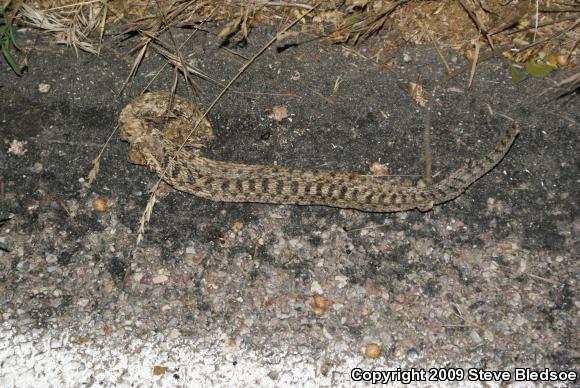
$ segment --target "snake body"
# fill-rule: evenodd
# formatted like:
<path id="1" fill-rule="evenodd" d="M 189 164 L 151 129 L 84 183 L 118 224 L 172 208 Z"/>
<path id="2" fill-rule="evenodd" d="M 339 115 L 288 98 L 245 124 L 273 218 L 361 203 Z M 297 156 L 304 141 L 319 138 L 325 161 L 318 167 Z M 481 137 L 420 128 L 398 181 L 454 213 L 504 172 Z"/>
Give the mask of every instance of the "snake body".
<path id="1" fill-rule="evenodd" d="M 265 165 L 251 165 L 212 160 L 199 155 L 198 150 L 192 152 L 178 147 L 191 131 L 190 124 L 202 120 L 186 144 L 191 147 L 199 147 L 213 137 L 210 125 L 192 103 L 182 97 L 175 97 L 172 108 L 168 110 L 170 97 L 167 93 L 149 93 L 136 98 L 121 112 L 119 120 L 122 139 L 130 143 L 129 162 L 146 165 L 175 189 L 214 201 L 304 205 L 320 205 L 341 208 L 357 209 L 367 212 L 395 212 L 416 209 L 427 212 L 434 206 L 455 199 L 477 180 L 495 167 L 507 153 L 518 134 L 517 125 L 506 130 L 496 147 L 482 159 L 470 160 L 435 184 L 411 186 L 390 183 L 373 176 L 316 169 L 303 169 Z M 146 118 L 165 117 L 162 121 L 171 120 L 170 124 L 162 130 L 155 129 Z"/>

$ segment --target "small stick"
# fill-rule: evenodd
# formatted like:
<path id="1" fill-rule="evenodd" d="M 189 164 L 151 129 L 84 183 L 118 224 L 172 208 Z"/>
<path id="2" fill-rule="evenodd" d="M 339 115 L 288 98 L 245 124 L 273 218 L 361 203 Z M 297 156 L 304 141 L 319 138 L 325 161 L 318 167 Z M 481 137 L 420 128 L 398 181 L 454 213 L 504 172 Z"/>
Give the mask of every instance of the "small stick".
<path id="1" fill-rule="evenodd" d="M 79 6 L 82 6 L 95 3 L 100 3 L 103 1 L 101 0 L 94 0 L 90 1 L 87 1 L 71 4 L 61 6 L 57 7 L 50 8 L 45 10 L 46 11 L 53 11 L 68 8 Z"/>
<path id="2" fill-rule="evenodd" d="M 62 199 L 58 199 L 57 201 L 58 205 L 62 208 L 71 224 L 78 233 L 79 230 L 79 226 L 74 218 L 66 205 Z"/>
<path id="3" fill-rule="evenodd" d="M 473 60 L 471 67 L 470 75 L 467 88 L 471 88 L 475 73 L 479 57 L 480 47 L 480 42 L 479 38 L 481 37 L 481 30 L 479 33 L 478 39 L 476 40 L 474 57 Z"/>
<path id="4" fill-rule="evenodd" d="M 313 7 L 307 4 L 294 3 L 279 1 L 265 1 L 260 3 L 260 5 L 264 6 L 283 7 L 293 7 L 300 8 L 308 10 L 312 10 L 314 8 Z"/>
<path id="5" fill-rule="evenodd" d="M 371 225 L 363 227 L 351 229 L 348 229 L 344 228 L 344 230 L 347 234 L 348 233 L 365 230 L 373 229 L 377 229 L 383 227 L 390 226 L 390 223 L 386 223 L 382 224 L 379 224 Z"/>
<path id="6" fill-rule="evenodd" d="M 533 42 L 521 48 L 514 50 L 517 53 L 519 53 L 546 42 L 550 41 L 550 40 L 559 38 L 563 35 L 570 31 L 574 30 L 580 23 L 580 18 L 577 18 L 576 22 L 571 25 L 571 26 L 560 31 L 554 34 L 547 38 Z"/>
<path id="7" fill-rule="evenodd" d="M 431 42 L 439 57 L 441 61 L 445 67 L 448 74 L 450 74 L 452 73 L 452 69 L 450 67 L 448 63 L 444 57 L 437 44 L 433 39 L 431 35 L 429 35 L 429 39 Z"/>
<path id="8" fill-rule="evenodd" d="M 542 281 L 555 285 L 561 285 L 561 283 L 557 281 L 550 279 L 542 277 L 528 273 L 526 273 L 526 275 L 534 279 Z"/>
<path id="9" fill-rule="evenodd" d="M 430 130 L 431 126 L 432 114 L 433 99 L 435 98 L 436 86 L 435 86 L 432 93 L 427 105 L 427 111 L 425 117 L 425 123 L 423 136 L 424 150 L 424 164 L 425 170 L 423 179 L 425 184 L 430 185 L 432 182 L 432 178 L 431 174 L 432 170 L 432 159 L 430 147 Z"/>
<path id="10" fill-rule="evenodd" d="M 112 137 L 118 129 L 118 123 L 114 129 L 109 135 L 105 143 L 101 148 L 97 156 L 93 161 L 91 170 L 89 172 L 87 179 L 87 184 L 86 188 L 90 187 L 90 186 L 95 180 L 99 170 L 100 166 L 100 161 L 102 156 Z"/>
<path id="11" fill-rule="evenodd" d="M 144 93 L 165 68 L 167 66 L 168 62 L 164 62 L 164 63 L 155 75 L 151 79 L 143 90 L 142 93 Z M 196 28 L 183 42 L 182 42 L 178 48 L 178 50 L 182 48 L 193 36 L 197 30 Z M 201 25 L 202 25 L 212 16 L 215 9 L 205 18 L 205 19 L 201 21 Z"/>
<path id="12" fill-rule="evenodd" d="M 460 3 L 470 18 L 474 23 L 478 29 L 481 36 L 481 32 L 483 32 L 483 34 L 487 40 L 491 48 L 494 49 L 494 46 L 490 36 L 482 21 L 481 21 L 476 13 L 469 7 L 465 1 L 466 0 L 459 0 Z"/>
<path id="13" fill-rule="evenodd" d="M 566 21 L 574 20 L 577 18 L 575 17 L 568 17 L 544 23 L 543 23 L 536 26 L 530 26 L 526 27 L 516 30 L 508 32 L 506 32 L 506 35 L 511 35 L 527 31 L 534 28 L 540 28 L 556 24 L 562 23 Z"/>
<path id="14" fill-rule="evenodd" d="M 452 79 L 458 76 L 470 68 L 470 65 L 467 65 L 452 71 L 451 73 L 444 76 L 436 80 L 436 83 L 443 84 L 447 83 Z M 481 55 L 478 61 L 480 63 L 490 60 L 495 57 L 499 55 L 508 48 L 503 46 L 485 52 Z"/>
<path id="15" fill-rule="evenodd" d="M 539 17 L 539 1 L 537 0 L 535 2 L 535 26 L 534 30 L 533 41 L 537 40 L 536 39 L 538 27 Z"/>

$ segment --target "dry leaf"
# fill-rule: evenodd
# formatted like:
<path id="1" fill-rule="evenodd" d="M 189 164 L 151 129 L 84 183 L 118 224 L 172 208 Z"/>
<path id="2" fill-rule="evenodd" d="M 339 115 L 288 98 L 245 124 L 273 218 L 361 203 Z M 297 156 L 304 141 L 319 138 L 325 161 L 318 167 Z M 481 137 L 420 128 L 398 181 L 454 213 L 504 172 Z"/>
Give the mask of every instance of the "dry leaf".
<path id="1" fill-rule="evenodd" d="M 29 143 L 27 141 L 23 141 L 13 140 L 10 144 L 10 146 L 7 152 L 16 156 L 23 156 L 27 151 L 28 150 L 24 147 Z"/>
<path id="2" fill-rule="evenodd" d="M 280 42 L 284 41 L 284 40 L 298 36 L 302 33 L 298 31 L 284 31 L 277 34 L 277 41 Z"/>
<path id="3" fill-rule="evenodd" d="M 320 295 L 315 295 L 313 298 L 312 304 L 312 308 L 315 315 L 319 316 L 323 315 L 329 305 L 329 301 L 327 299 Z"/>
<path id="4" fill-rule="evenodd" d="M 285 118 L 288 117 L 288 111 L 286 107 L 282 105 L 276 105 L 267 111 L 268 113 L 268 117 L 273 120 L 277 122 L 279 122 Z"/>
<path id="5" fill-rule="evenodd" d="M 93 200 L 92 205 L 92 206 L 95 211 L 100 213 L 105 212 L 108 210 L 108 203 L 106 199 L 101 197 L 98 197 Z"/>
<path id="6" fill-rule="evenodd" d="M 379 176 L 388 176 L 389 172 L 385 165 L 382 164 L 378 162 L 374 162 L 370 164 L 369 169 L 372 175 Z"/>
<path id="7" fill-rule="evenodd" d="M 232 224 L 232 229 L 234 233 L 237 233 L 241 231 L 243 227 L 243 223 L 242 223 L 238 221 Z"/>
<path id="8" fill-rule="evenodd" d="M 167 367 L 157 365 L 153 367 L 153 373 L 155 376 L 159 376 L 165 374 L 167 370 Z"/>
<path id="9" fill-rule="evenodd" d="M 228 37 L 232 35 L 237 32 L 240 28 L 240 25 L 242 21 L 242 17 L 238 17 L 236 18 L 225 25 L 218 35 L 219 38 L 223 39 Z"/>
<path id="10" fill-rule="evenodd" d="M 419 106 L 424 107 L 427 105 L 427 101 L 425 97 L 425 93 L 423 85 L 411 82 L 409 82 L 409 91 L 413 99 Z"/>
<path id="11" fill-rule="evenodd" d="M 463 52 L 465 53 L 463 54 L 464 58 L 471 62 L 474 60 L 475 56 L 475 49 L 474 48 L 470 49 L 469 49 Z"/>
<path id="12" fill-rule="evenodd" d="M 365 358 L 374 359 L 380 357 L 381 353 L 381 347 L 376 343 L 369 343 L 366 347 L 364 352 Z"/>

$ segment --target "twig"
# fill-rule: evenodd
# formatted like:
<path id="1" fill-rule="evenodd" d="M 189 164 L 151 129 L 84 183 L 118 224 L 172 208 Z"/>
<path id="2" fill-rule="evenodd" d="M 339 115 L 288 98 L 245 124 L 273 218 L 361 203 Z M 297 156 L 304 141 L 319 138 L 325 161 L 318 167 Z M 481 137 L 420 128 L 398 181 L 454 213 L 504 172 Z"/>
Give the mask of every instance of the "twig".
<path id="1" fill-rule="evenodd" d="M 514 7 L 514 8 L 501 22 L 494 27 L 489 30 L 488 33 L 491 36 L 500 33 L 513 26 L 516 25 L 527 12 L 528 2 L 523 1 Z"/>
<path id="2" fill-rule="evenodd" d="M 160 54 L 167 59 L 170 63 L 179 68 L 182 72 L 186 71 L 201 78 L 205 80 L 210 81 L 217 83 L 217 81 L 212 79 L 207 75 L 186 63 L 183 63 L 182 60 L 181 55 L 172 53 L 156 43 L 152 42 L 152 47 Z"/>
<path id="3" fill-rule="evenodd" d="M 470 18 L 476 26 L 478 29 L 481 36 L 482 32 L 485 37 L 493 50 L 494 46 L 494 45 L 488 32 L 488 31 L 475 12 L 469 7 L 465 1 L 466 0 L 459 0 L 460 3 Z"/>
<path id="4" fill-rule="evenodd" d="M 88 1 L 71 4 L 61 6 L 57 7 L 50 8 L 43 11 L 52 11 L 57 10 L 74 7 L 87 5 L 89 4 L 98 3 L 102 3 L 102 0 L 90 0 L 92 1 Z"/>
<path id="5" fill-rule="evenodd" d="M 453 71 L 451 73 L 444 76 L 435 81 L 435 82 L 440 84 L 444 84 L 461 74 L 466 70 L 470 69 L 471 65 L 470 64 Z M 480 64 L 493 58 L 500 54 L 508 48 L 505 47 L 496 47 L 498 48 L 487 51 L 480 55 L 480 57 L 478 61 Z"/>
<path id="6" fill-rule="evenodd" d="M 101 52 L 103 40 L 104 33 L 105 31 L 105 27 L 108 11 L 108 7 L 105 5 L 103 12 L 103 16 L 101 22 L 99 38 L 99 42 L 97 52 L 97 56 L 99 56 Z"/>
<path id="7" fill-rule="evenodd" d="M 572 55 L 574 52 L 574 51 L 580 42 L 580 38 L 578 38 L 574 43 L 570 49 L 568 54 L 567 57 L 566 61 L 569 62 L 570 62 Z"/>
<path id="8" fill-rule="evenodd" d="M 338 28 L 333 34 L 351 28 L 348 32 L 347 40 L 351 40 L 356 44 L 360 38 L 365 39 L 369 37 L 373 34 L 382 29 L 385 24 L 387 19 L 396 9 L 410 1 L 411 0 L 399 0 L 387 3 L 375 13 L 372 14 L 367 18 L 361 21 L 354 21 Z"/>
<path id="9" fill-rule="evenodd" d="M 556 33 L 547 38 L 532 43 L 519 49 L 515 49 L 514 51 L 518 53 L 519 53 L 531 48 L 549 41 L 553 39 L 556 39 L 568 32 L 574 30 L 580 23 L 580 18 L 578 18 L 574 24 L 573 22 L 572 26 L 571 26 Z"/>
<path id="10" fill-rule="evenodd" d="M 243 60 L 248 61 L 249 59 L 249 58 L 240 53 L 237 52 L 228 48 L 228 47 L 222 45 L 218 48 L 222 49 L 228 53 L 229 53 L 235 56 L 236 57 L 242 58 Z"/>
<path id="11" fill-rule="evenodd" d="M 577 18 L 575 17 L 568 17 L 544 23 L 543 23 L 536 26 L 530 26 L 519 29 L 514 31 L 507 32 L 504 34 L 508 35 L 511 35 L 527 31 L 533 28 L 540 28 L 548 26 L 555 24 L 558 24 L 567 21 L 574 20 Z"/>
<path id="12" fill-rule="evenodd" d="M 319 92 L 315 90 L 311 89 L 312 92 L 325 101 L 329 104 L 332 105 L 336 105 L 336 102 L 332 99 L 325 96 Z"/>
<path id="13" fill-rule="evenodd" d="M 439 57 L 441 61 L 445 67 L 448 74 L 450 74 L 452 71 L 448 63 L 444 57 L 436 42 L 434 40 L 431 35 L 428 35 L 429 39 L 431 42 Z"/>
<path id="14" fill-rule="evenodd" d="M 148 46 L 151 40 L 147 40 L 141 49 L 134 62 L 130 72 L 123 85 L 119 92 L 119 96 L 121 95 L 131 79 L 132 78 L 133 78 L 136 73 L 139 66 L 144 56 Z"/>
<path id="15" fill-rule="evenodd" d="M 564 13 L 568 12 L 572 13 L 576 13 L 580 12 L 580 8 L 539 8 L 539 11 L 543 13 Z"/>
<path id="16" fill-rule="evenodd" d="M 187 5 L 187 1 L 180 6 L 172 9 L 166 13 L 164 13 L 161 21 L 158 21 L 159 17 L 151 22 L 148 31 L 138 27 L 128 29 L 124 33 L 126 34 L 135 31 L 145 36 L 140 44 L 135 47 L 135 49 L 141 45 L 142 45 L 141 49 L 135 61 L 131 71 L 119 93 L 119 96 L 128 84 L 129 80 L 134 76 L 144 56 L 147 47 L 155 38 L 165 30 L 169 30 L 170 24 L 165 21 L 168 19 L 167 14 L 171 17 L 178 15 L 186 9 Z M 154 33 L 149 32 L 154 30 Z M 157 4 L 159 9 L 161 7 Z M 144 18 L 146 21 L 148 18 Z M 171 31 L 169 31 L 171 37 Z"/>
<path id="17" fill-rule="evenodd" d="M 371 225 L 363 227 L 351 229 L 348 229 L 344 228 L 344 230 L 347 234 L 348 233 L 365 230 L 374 229 L 378 229 L 378 228 L 390 226 L 390 223 L 385 223 L 383 224 L 379 224 Z"/>
<path id="18" fill-rule="evenodd" d="M 535 25 L 533 39 L 531 39 L 535 42 L 537 34 L 538 27 L 539 11 L 539 0 L 536 0 L 535 3 Z"/>
<path id="19" fill-rule="evenodd" d="M 552 112 L 551 112 L 552 114 L 565 120 L 572 124 L 578 126 L 576 127 L 580 128 L 580 123 L 567 115 L 562 113 L 557 114 Z"/>
<path id="20" fill-rule="evenodd" d="M 66 205 L 62 199 L 58 199 L 57 201 L 58 205 L 62 208 L 71 224 L 78 233 L 79 230 L 79 226 L 74 218 Z"/>
<path id="21" fill-rule="evenodd" d="M 175 65 L 175 72 L 174 81 L 171 92 L 171 99 L 169 107 L 173 105 L 173 99 L 178 83 L 178 72 L 181 71 L 185 80 L 190 100 L 193 100 L 193 95 L 197 90 L 196 86 L 190 76 L 190 72 L 188 68 L 189 67 L 181 50 L 177 46 L 176 42 L 171 29 L 168 17 L 169 12 L 166 12 L 164 8 L 160 6 L 159 0 L 155 0 L 159 11 L 162 15 L 162 24 L 166 27 L 169 38 L 172 44 L 172 47 L 175 51 L 175 56 L 177 59 Z M 157 37 L 156 41 L 162 41 Z M 175 12 L 172 16 L 176 16 Z"/>
<path id="22" fill-rule="evenodd" d="M 314 8 L 313 7 L 307 4 L 294 3 L 279 1 L 264 1 L 257 4 L 264 6 L 286 7 L 291 7 L 300 8 L 308 10 L 312 10 Z"/>
<path id="23" fill-rule="evenodd" d="M 478 328 L 480 327 L 476 325 L 464 324 L 444 324 L 440 322 L 441 327 L 446 328 Z"/>
<path id="24" fill-rule="evenodd" d="M 475 46 L 475 50 L 474 57 L 472 62 L 470 74 L 467 88 L 469 89 L 471 86 L 474 78 L 477 65 L 479 57 L 480 48 L 480 44 L 481 30 L 480 33 L 476 41 Z"/>
<path id="25" fill-rule="evenodd" d="M 251 94 L 249 95 L 270 96 L 279 96 L 295 98 L 299 98 L 300 96 L 294 93 L 290 93 L 290 92 L 286 93 L 282 93 L 262 92 L 240 91 L 237 91 L 232 89 L 232 93 L 240 94 L 242 95 L 246 95 Z"/>
<path id="26" fill-rule="evenodd" d="M 559 282 L 554 280 L 542 277 L 528 273 L 526 273 L 526 275 L 534 279 L 542 281 L 555 285 L 560 285 L 563 284 Z"/>
<path id="27" fill-rule="evenodd" d="M 85 187 L 87 190 L 95 180 L 99 170 L 101 157 L 109 143 L 112 137 L 116 132 L 118 128 L 118 123 L 114 129 L 109 135 L 106 141 L 102 146 L 97 156 L 92 163 L 92 167 L 87 177 L 87 184 Z"/>
<path id="28" fill-rule="evenodd" d="M 433 101 L 435 98 L 435 93 L 438 86 L 435 86 L 431 95 L 428 101 L 426 114 L 425 117 L 425 121 L 423 137 L 424 149 L 424 167 L 425 167 L 423 180 L 426 185 L 430 185 L 432 182 L 432 159 L 430 145 L 430 130 L 431 126 L 432 114 Z"/>

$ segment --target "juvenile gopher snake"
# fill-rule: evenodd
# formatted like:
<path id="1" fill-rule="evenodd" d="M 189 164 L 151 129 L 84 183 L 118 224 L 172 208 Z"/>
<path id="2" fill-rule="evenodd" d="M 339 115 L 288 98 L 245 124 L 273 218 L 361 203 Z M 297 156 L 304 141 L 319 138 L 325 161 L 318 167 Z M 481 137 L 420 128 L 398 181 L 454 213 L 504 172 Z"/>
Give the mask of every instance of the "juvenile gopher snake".
<path id="1" fill-rule="evenodd" d="M 442 180 L 430 186 L 418 185 L 414 187 L 389 183 L 372 176 L 313 169 L 309 170 L 268 165 L 249 165 L 213 160 L 200 156 L 198 148 L 192 152 L 178 149 L 191 130 L 190 123 L 196 123 L 202 114 L 185 98 L 175 97 L 172 109 L 168 109 L 170 98 L 169 93 L 150 93 L 139 96 L 122 110 L 119 120 L 121 138 L 130 143 L 128 162 L 147 166 L 175 189 L 215 201 L 307 205 L 321 205 L 342 208 L 350 208 L 370 212 L 394 212 L 415 209 L 426 211 L 437 205 L 454 199 L 463 193 L 469 186 L 496 166 L 509 150 L 518 133 L 516 125 L 507 130 L 494 150 L 479 160 L 470 160 Z M 204 118 L 185 146 L 199 148 L 214 136 L 209 123 Z M 162 129 L 155 129 L 156 124 L 168 124 Z"/>

